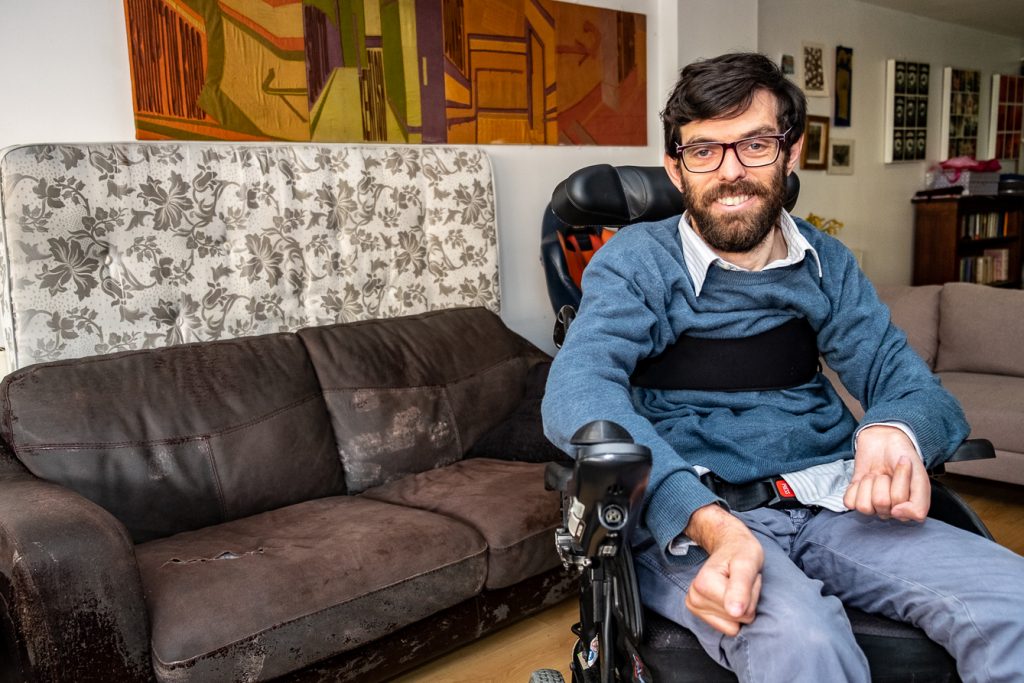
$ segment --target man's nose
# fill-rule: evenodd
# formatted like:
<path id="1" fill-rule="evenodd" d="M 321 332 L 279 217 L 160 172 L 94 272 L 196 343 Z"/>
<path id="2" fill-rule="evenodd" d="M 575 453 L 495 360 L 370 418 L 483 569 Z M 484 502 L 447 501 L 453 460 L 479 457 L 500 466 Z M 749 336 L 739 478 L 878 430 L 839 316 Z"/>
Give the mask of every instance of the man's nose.
<path id="1" fill-rule="evenodd" d="M 719 178 L 725 181 L 733 181 L 744 177 L 746 173 L 746 168 L 740 161 L 735 147 L 731 147 L 725 150 L 722 162 L 718 170 Z"/>

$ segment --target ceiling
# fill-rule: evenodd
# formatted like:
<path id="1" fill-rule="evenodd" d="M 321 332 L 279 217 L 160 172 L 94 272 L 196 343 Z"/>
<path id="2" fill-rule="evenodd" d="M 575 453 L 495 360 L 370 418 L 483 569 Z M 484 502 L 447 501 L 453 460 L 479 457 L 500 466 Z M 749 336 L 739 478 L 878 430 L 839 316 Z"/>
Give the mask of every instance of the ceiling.
<path id="1" fill-rule="evenodd" d="M 1024 1 L 1020 0 L 861 0 L 867 3 L 959 25 L 966 26 L 993 33 L 1024 39 Z"/>

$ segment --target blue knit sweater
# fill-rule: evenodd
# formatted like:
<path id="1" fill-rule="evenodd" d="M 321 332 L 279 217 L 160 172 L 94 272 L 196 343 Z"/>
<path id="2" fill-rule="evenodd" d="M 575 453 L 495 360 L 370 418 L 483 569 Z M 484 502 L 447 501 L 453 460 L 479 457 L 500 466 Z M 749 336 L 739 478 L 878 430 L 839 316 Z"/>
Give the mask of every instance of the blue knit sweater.
<path id="1" fill-rule="evenodd" d="M 818 253 L 824 274 L 820 278 L 814 258 L 777 269 L 749 272 L 710 268 L 699 298 L 686 269 L 678 230 L 679 216 L 659 222 L 634 225 L 623 230 L 596 254 L 584 273 L 582 306 L 551 369 L 542 408 L 546 436 L 570 454 L 569 439 L 578 428 L 595 419 L 613 420 L 626 428 L 637 442 L 650 446 L 654 460 L 641 522 L 663 550 L 682 531 L 695 509 L 718 500 L 699 480 L 691 465 L 703 465 L 730 482 L 739 483 L 853 456 L 851 438 L 858 424 L 821 372 L 808 384 L 786 390 L 725 392 L 630 388 L 629 379 L 638 361 L 661 352 L 681 334 L 713 338 L 745 337 L 769 330 L 794 317 L 805 317 L 816 331 L 819 351 L 850 392 L 867 408 L 862 424 L 899 420 L 908 425 L 918 439 L 927 467 L 943 461 L 969 433 L 961 408 L 907 342 L 903 332 L 891 324 L 889 314 L 845 245 L 797 218 L 797 227 Z"/>

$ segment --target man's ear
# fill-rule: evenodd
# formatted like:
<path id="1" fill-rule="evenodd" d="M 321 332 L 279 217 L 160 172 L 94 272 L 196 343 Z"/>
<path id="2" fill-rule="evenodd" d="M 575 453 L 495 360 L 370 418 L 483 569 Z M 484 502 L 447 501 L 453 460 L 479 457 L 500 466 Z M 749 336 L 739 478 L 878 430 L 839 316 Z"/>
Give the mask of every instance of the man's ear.
<path id="1" fill-rule="evenodd" d="M 667 154 L 663 154 L 663 165 L 669 177 L 678 190 L 682 191 L 682 181 L 680 164 L 679 160 L 673 158 Z"/>
<path id="2" fill-rule="evenodd" d="M 802 151 L 805 139 L 805 135 L 803 135 L 790 147 L 787 163 L 787 175 L 793 172 L 799 163 L 802 155 Z"/>

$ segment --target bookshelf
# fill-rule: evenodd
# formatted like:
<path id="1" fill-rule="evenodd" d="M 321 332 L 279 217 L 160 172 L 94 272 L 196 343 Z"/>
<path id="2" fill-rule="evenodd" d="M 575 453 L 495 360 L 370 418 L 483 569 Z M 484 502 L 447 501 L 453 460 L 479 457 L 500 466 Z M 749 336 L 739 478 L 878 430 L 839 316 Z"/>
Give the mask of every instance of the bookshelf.
<path id="1" fill-rule="evenodd" d="M 1024 231 L 1024 196 L 1008 195 L 914 198 L 915 214 L 913 284 L 918 285 L 963 281 L 996 286 L 1020 288 L 1022 283 L 1021 267 L 1022 235 Z"/>

